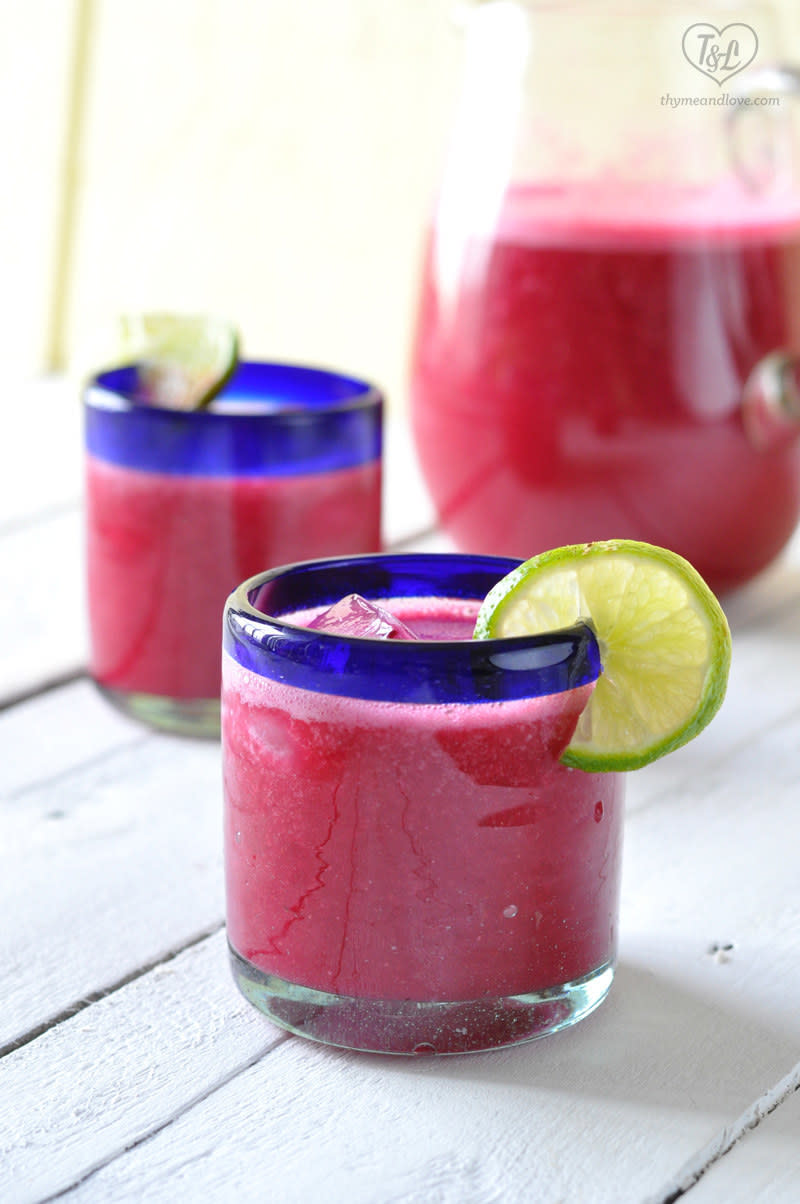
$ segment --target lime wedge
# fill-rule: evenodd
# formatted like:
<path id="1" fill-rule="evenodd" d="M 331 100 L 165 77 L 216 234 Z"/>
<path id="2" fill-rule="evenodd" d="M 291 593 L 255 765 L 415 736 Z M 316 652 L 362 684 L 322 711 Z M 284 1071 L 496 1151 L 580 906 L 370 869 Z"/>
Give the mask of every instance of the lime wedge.
<path id="1" fill-rule="evenodd" d="M 687 743 L 707 725 L 721 705 L 726 690 L 731 654 L 730 630 L 720 604 L 695 569 L 685 559 L 670 551 L 637 541 L 615 540 L 558 548 L 529 559 L 495 585 L 482 603 L 475 629 L 475 638 L 508 636 L 558 630 L 582 620 L 592 627 L 598 640 L 603 670 L 561 760 L 568 765 L 591 771 L 636 769 Z"/>
<path id="2" fill-rule="evenodd" d="M 118 358 L 121 363 L 137 363 L 140 383 L 150 402 L 169 408 L 187 410 L 205 407 L 220 391 L 233 374 L 238 358 L 238 340 L 236 330 L 227 322 L 202 315 L 182 315 L 154 313 L 121 317 L 120 322 Z"/>

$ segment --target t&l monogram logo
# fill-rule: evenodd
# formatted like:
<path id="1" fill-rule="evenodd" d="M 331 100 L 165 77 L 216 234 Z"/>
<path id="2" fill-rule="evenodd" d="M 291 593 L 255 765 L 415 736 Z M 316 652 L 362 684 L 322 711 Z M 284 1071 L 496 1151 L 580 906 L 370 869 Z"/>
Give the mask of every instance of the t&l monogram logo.
<path id="1" fill-rule="evenodd" d="M 689 26 L 683 35 L 682 44 L 683 53 L 692 66 L 721 86 L 753 61 L 758 51 L 758 38 L 754 29 L 745 23 L 732 23 L 720 29 L 708 23 L 701 22 Z"/>

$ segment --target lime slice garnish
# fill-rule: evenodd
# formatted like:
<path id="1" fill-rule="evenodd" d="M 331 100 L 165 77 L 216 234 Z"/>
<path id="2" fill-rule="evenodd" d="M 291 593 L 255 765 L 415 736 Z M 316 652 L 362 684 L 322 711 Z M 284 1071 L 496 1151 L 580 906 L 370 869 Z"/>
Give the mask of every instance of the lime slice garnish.
<path id="1" fill-rule="evenodd" d="M 118 356 L 121 363 L 137 363 L 142 391 L 152 403 L 170 408 L 189 410 L 206 406 L 221 390 L 230 378 L 236 366 L 238 357 L 238 339 L 236 329 L 225 321 L 202 315 L 180 315 L 156 313 L 121 317 Z"/>
<path id="2" fill-rule="evenodd" d="M 558 630 L 582 620 L 592 627 L 598 640 L 603 670 L 561 761 L 589 771 L 628 770 L 643 766 L 690 741 L 707 725 L 721 705 L 726 690 L 731 654 L 730 630 L 720 604 L 693 566 L 672 551 L 635 541 L 615 540 L 556 548 L 526 561 L 494 586 L 482 604 L 475 628 L 475 638 L 499 637 Z"/>

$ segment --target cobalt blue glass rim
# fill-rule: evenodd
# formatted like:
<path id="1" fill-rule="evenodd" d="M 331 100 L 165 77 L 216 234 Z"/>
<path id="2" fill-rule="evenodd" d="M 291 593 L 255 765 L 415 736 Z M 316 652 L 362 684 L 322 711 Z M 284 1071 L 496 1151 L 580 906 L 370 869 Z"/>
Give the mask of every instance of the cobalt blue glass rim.
<path id="1" fill-rule="evenodd" d="M 88 383 L 84 394 L 85 444 L 87 452 L 97 459 L 126 468 L 178 475 L 217 476 L 293 476 L 349 469 L 381 460 L 384 394 L 371 382 L 323 368 L 281 362 L 241 361 L 223 391 L 205 409 L 184 411 L 153 405 L 142 395 L 137 364 L 126 365 L 98 373 Z"/>
<path id="2" fill-rule="evenodd" d="M 382 553 L 306 561 L 274 568 L 244 581 L 227 600 L 223 628 L 223 651 L 250 672 L 306 690 L 376 701 L 433 704 L 498 702 L 560 693 L 595 681 L 601 672 L 600 652 L 593 632 L 585 623 L 554 633 L 485 640 L 391 640 L 345 636 L 296 626 L 283 617 L 311 607 L 328 605 L 351 593 L 381 601 L 395 597 L 444 597 L 481 600 L 492 586 L 521 562 L 513 559 L 457 553 Z"/>

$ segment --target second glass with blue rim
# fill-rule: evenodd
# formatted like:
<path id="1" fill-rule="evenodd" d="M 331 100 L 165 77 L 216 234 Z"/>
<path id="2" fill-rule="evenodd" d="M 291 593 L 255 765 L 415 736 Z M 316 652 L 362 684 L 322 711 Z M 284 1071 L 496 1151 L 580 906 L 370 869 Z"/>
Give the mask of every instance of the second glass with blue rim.
<path id="1" fill-rule="evenodd" d="M 274 569 L 242 583 L 228 601 L 223 629 L 223 741 L 228 938 L 234 977 L 245 997 L 279 1024 L 308 1038 L 353 1049 L 396 1054 L 450 1054 L 495 1048 L 542 1036 L 574 1024 L 603 1001 L 612 980 L 615 959 L 623 800 L 622 777 L 567 768 L 559 760 L 601 670 L 597 642 L 586 626 L 550 634 L 497 640 L 470 639 L 481 599 L 516 562 L 477 555 L 387 554 L 299 563 Z M 347 633 L 328 609 L 352 593 L 385 610 L 384 638 Z"/>
<path id="2" fill-rule="evenodd" d="M 196 735 L 218 736 L 220 675 L 219 636 L 224 600 L 238 581 L 273 565 L 300 558 L 376 551 L 380 548 L 382 395 L 371 383 L 331 371 L 296 364 L 241 362 L 227 386 L 205 410 L 183 411 L 155 406 L 142 393 L 136 364 L 100 373 L 89 382 L 85 395 L 87 546 L 91 675 L 105 694 L 123 710 L 159 728 Z"/>

